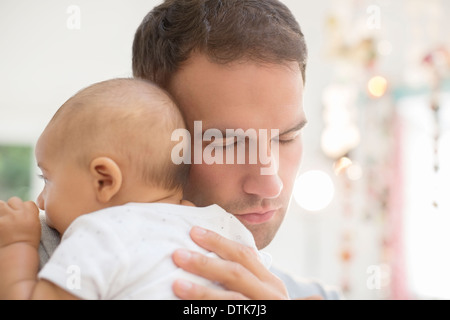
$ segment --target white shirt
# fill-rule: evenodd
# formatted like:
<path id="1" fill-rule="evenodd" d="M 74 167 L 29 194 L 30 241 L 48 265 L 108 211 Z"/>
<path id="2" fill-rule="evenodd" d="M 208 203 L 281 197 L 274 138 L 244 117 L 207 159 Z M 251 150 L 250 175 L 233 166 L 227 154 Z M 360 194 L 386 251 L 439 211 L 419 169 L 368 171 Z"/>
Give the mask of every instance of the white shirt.
<path id="1" fill-rule="evenodd" d="M 195 225 L 214 231 L 225 237 L 251 247 L 257 250 L 252 235 L 239 220 L 216 205 L 202 208 L 161 203 L 130 203 L 122 206 L 114 207 L 83 215 L 76 219 L 65 232 L 58 247 L 39 273 L 38 278 L 49 280 L 77 297 L 84 299 L 177 299 L 172 290 L 172 285 L 175 279 L 186 279 L 210 287 L 217 287 L 218 284 L 188 273 L 174 265 L 171 256 L 176 249 L 183 248 L 200 252 L 212 256 L 217 256 L 199 247 L 190 239 L 189 230 Z M 262 263 L 268 268 L 272 259 L 267 253 L 259 252 Z"/>

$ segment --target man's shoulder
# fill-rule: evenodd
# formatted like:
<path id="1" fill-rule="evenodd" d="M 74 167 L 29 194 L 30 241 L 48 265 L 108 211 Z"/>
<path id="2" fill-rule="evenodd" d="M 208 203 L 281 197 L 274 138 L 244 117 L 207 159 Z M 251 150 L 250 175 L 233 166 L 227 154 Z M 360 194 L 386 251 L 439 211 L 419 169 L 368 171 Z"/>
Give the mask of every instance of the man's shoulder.
<path id="1" fill-rule="evenodd" d="M 287 273 L 280 270 L 274 267 L 269 270 L 280 278 L 284 283 L 288 291 L 289 295 L 291 299 L 302 298 L 306 298 L 312 296 L 322 296 L 326 300 L 339 300 L 343 299 L 342 294 L 338 288 L 326 285 L 317 280 L 311 279 L 297 278 L 292 276 Z"/>
<path id="2" fill-rule="evenodd" d="M 47 224 L 45 220 L 45 215 L 42 211 L 40 214 L 41 230 L 41 239 L 39 248 L 40 264 L 40 269 L 48 261 L 50 257 L 53 253 L 60 242 L 60 236 L 58 232 L 54 229 L 50 228 Z"/>

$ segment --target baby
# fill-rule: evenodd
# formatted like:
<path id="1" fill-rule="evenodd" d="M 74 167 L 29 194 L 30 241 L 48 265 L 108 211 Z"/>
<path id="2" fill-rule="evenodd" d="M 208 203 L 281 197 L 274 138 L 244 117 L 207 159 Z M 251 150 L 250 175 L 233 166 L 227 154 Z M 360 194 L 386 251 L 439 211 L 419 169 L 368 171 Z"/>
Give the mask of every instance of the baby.
<path id="1" fill-rule="evenodd" d="M 183 119 L 177 107 L 166 92 L 149 82 L 135 79 L 115 79 L 95 84 L 77 93 L 58 110 L 38 140 L 35 154 L 45 185 L 37 200 L 38 207 L 46 212 L 46 221 L 62 235 L 61 243 L 40 272 L 38 251 L 40 234 L 39 210 L 33 202 L 12 198 L 7 202 L 0 201 L 0 298 L 37 299 L 175 299 L 172 289 L 173 280 L 182 278 L 212 287 L 218 285 L 190 274 L 175 266 L 170 255 L 180 247 L 208 254 L 188 237 L 189 230 L 195 225 L 217 232 L 226 237 L 256 249 L 251 233 L 233 216 L 216 205 L 200 208 L 183 199 L 182 190 L 188 175 L 189 166 L 183 164 L 177 165 L 171 161 L 171 152 L 176 143 L 170 139 L 173 131 L 184 127 Z M 260 252 L 261 261 L 268 267 L 269 258 Z"/>

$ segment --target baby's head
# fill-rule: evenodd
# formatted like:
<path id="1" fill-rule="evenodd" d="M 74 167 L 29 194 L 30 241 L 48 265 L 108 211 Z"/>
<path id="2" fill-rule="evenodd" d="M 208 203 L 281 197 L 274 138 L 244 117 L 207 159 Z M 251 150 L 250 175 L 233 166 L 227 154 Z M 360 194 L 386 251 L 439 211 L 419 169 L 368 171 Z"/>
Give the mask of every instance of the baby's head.
<path id="1" fill-rule="evenodd" d="M 48 223 L 63 233 L 70 223 L 80 215 L 108 207 L 133 202 L 149 202 L 162 201 L 173 196 L 180 197 L 183 185 L 187 178 L 188 168 L 185 164 L 175 165 L 171 159 L 171 151 L 175 144 L 171 139 L 172 131 L 184 127 L 183 119 L 177 107 L 167 93 L 155 85 L 144 80 L 130 79 L 115 79 L 98 83 L 82 90 L 67 101 L 56 113 L 41 135 L 36 146 L 36 158 L 43 175 L 45 186 L 38 198 L 38 207 L 46 211 Z"/>

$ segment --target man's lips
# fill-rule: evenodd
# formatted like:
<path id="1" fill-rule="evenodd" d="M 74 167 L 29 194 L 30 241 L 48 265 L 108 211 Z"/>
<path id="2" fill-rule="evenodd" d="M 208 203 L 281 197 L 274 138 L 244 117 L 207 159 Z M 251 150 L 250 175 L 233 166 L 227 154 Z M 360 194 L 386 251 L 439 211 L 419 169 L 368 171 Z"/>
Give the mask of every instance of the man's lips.
<path id="1" fill-rule="evenodd" d="M 236 214 L 236 217 L 243 222 L 245 222 L 248 224 L 260 224 L 269 221 L 275 214 L 277 210 L 278 209 L 274 209 L 272 210 L 261 212 L 253 212 L 241 214 Z"/>

